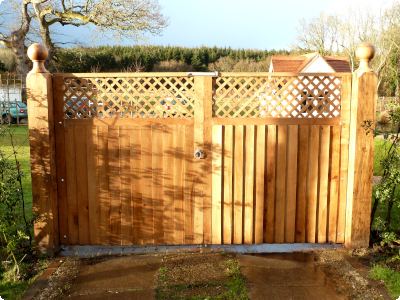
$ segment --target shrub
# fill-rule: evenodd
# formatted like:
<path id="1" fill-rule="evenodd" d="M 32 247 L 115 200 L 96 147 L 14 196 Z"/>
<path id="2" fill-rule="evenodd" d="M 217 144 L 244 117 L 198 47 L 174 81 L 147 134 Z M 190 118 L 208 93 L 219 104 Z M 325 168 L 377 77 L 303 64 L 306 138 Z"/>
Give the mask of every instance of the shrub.
<path id="1" fill-rule="evenodd" d="M 382 124 L 386 124 L 390 123 L 391 119 L 391 118 L 388 111 L 382 111 L 377 118 L 376 122 Z"/>
<path id="2" fill-rule="evenodd" d="M 152 71 L 155 72 L 191 72 L 195 71 L 194 67 L 192 65 L 188 65 L 188 64 L 181 61 L 171 60 L 167 60 L 169 61 L 164 61 L 158 62 L 154 65 Z"/>

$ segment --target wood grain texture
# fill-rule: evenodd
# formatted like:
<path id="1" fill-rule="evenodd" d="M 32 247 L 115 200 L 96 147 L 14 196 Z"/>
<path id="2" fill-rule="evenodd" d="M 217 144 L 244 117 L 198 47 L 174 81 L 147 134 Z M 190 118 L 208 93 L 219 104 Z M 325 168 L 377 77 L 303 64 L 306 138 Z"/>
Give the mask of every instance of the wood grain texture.
<path id="1" fill-rule="evenodd" d="M 298 146 L 298 131 L 299 129 L 297 125 L 289 125 L 288 128 L 287 156 L 287 163 L 286 196 L 285 219 L 285 243 L 294 243 L 295 241 L 296 210 L 296 199 L 297 177 L 297 168 Z"/>
<path id="2" fill-rule="evenodd" d="M 275 218 L 274 229 L 274 243 L 284 243 L 285 235 L 285 231 L 286 191 L 286 180 L 287 158 L 287 135 L 288 127 L 285 125 L 278 125 L 277 128 L 277 145 L 276 168 L 276 192 L 275 213 L 274 220 Z"/>
<path id="3" fill-rule="evenodd" d="M 131 193 L 131 169 L 130 154 L 131 150 L 130 148 L 131 144 L 130 137 L 130 126 L 121 126 L 119 127 L 120 159 L 120 178 L 121 186 L 120 184 L 121 194 L 121 245 L 131 245 L 132 241 L 132 214 L 133 210 L 132 208 Z"/>
<path id="4" fill-rule="evenodd" d="M 75 128 L 75 145 L 76 157 L 75 161 L 76 165 L 76 178 L 77 198 L 78 208 L 79 230 L 79 245 L 86 245 L 90 244 L 89 225 L 89 214 L 88 191 L 88 185 L 87 162 L 87 150 L 86 143 L 88 142 L 86 136 L 86 128 L 79 126 Z"/>
<path id="5" fill-rule="evenodd" d="M 142 186 L 143 182 L 142 177 L 143 176 L 142 169 L 142 151 L 141 147 L 142 141 L 142 134 L 141 127 L 136 125 L 130 127 L 130 149 L 131 175 L 132 217 L 132 244 L 137 245 L 143 245 L 144 236 L 143 215 L 143 209 Z"/>
<path id="6" fill-rule="evenodd" d="M 329 208 L 328 213 L 329 217 L 328 228 L 328 243 L 336 243 L 338 212 L 339 186 L 340 164 L 340 136 L 341 130 L 340 126 L 332 126 L 330 140 L 331 140 L 330 147 L 329 186 Z"/>
<path id="7" fill-rule="evenodd" d="M 163 127 L 160 125 L 153 125 L 152 128 L 152 202 L 153 218 L 154 244 L 164 244 L 164 219 L 163 213 L 164 209 L 163 196 L 164 192 L 163 191 Z"/>
<path id="8" fill-rule="evenodd" d="M 268 128 L 267 142 L 266 165 L 265 197 L 264 218 L 264 243 L 274 243 L 274 234 L 275 212 L 276 173 L 276 163 L 277 135 L 277 126 L 269 125 Z"/>
<path id="9" fill-rule="evenodd" d="M 262 244 L 264 237 L 263 233 L 264 225 L 264 198 L 265 166 L 265 160 L 266 138 L 265 140 L 266 127 L 263 125 L 258 125 L 257 127 L 256 144 L 255 148 L 256 152 L 256 160 L 255 158 L 256 166 L 256 170 L 255 189 L 256 193 L 255 206 L 255 244 Z"/>
<path id="10" fill-rule="evenodd" d="M 317 209 L 318 187 L 318 172 L 319 150 L 320 143 L 319 142 L 319 126 L 310 126 L 309 147 L 308 163 L 307 182 L 307 207 L 306 230 L 306 243 L 316 243 L 316 221 Z"/>
<path id="11" fill-rule="evenodd" d="M 109 169 L 109 178 L 110 200 L 110 219 L 111 241 L 111 245 L 121 245 L 121 190 L 120 167 L 120 155 L 119 132 L 119 126 L 109 126 L 108 135 L 108 151 L 109 159 L 108 157 Z"/>
<path id="12" fill-rule="evenodd" d="M 244 210 L 244 244 L 253 244 L 254 226 L 254 175 L 255 169 L 254 158 L 255 160 L 254 154 L 255 128 L 252 124 L 245 127 L 246 131 L 245 148 L 245 171 L 244 175 L 245 185 Z"/>
<path id="13" fill-rule="evenodd" d="M 263 117 L 255 118 L 225 118 L 215 117 L 212 119 L 213 125 L 340 125 L 340 117 L 328 118 L 272 118 L 274 117 L 268 118 Z"/>
<path id="14" fill-rule="evenodd" d="M 100 213 L 100 227 L 101 245 L 110 245 L 111 241 L 110 226 L 110 196 L 109 183 L 108 144 L 108 127 L 104 126 L 100 126 L 98 129 L 98 144 L 99 166 L 99 191 Z"/>
<path id="15" fill-rule="evenodd" d="M 184 237 L 185 239 L 184 230 L 184 223 L 185 219 L 184 208 L 184 188 L 185 172 L 184 168 L 185 164 L 185 126 L 181 125 L 177 125 L 174 130 L 174 136 L 173 134 L 175 151 L 174 154 L 174 179 L 173 183 L 174 187 L 174 214 L 175 218 L 174 239 L 174 244 L 178 245 L 184 243 Z"/>
<path id="16" fill-rule="evenodd" d="M 153 221 L 153 181 L 152 158 L 152 130 L 151 126 L 145 125 L 147 126 L 141 126 L 141 149 L 142 183 L 142 193 L 143 209 L 142 213 L 143 219 L 143 244 L 145 245 L 154 244 Z"/>
<path id="17" fill-rule="evenodd" d="M 307 196 L 307 170 L 309 155 L 308 157 L 309 147 L 309 126 L 303 125 L 299 126 L 298 145 L 297 168 L 297 191 L 296 214 L 296 230 L 295 243 L 305 243 L 306 239 L 306 218 Z"/>
<path id="18" fill-rule="evenodd" d="M 329 187 L 328 183 L 329 165 L 330 134 L 330 126 L 324 125 L 320 127 L 319 167 L 318 202 L 317 237 L 317 243 L 327 243 L 327 228 L 328 206 L 328 191 Z"/>
<path id="19" fill-rule="evenodd" d="M 174 143 L 174 133 L 176 133 L 175 126 L 167 126 L 163 126 L 163 188 L 164 196 L 163 201 L 164 209 L 163 213 L 164 223 L 164 244 L 174 244 L 174 229 L 175 225 L 174 212 L 174 194 L 175 190 L 174 181 L 174 168 L 175 162 L 174 158 L 175 154 Z"/>
<path id="20" fill-rule="evenodd" d="M 212 244 L 222 244 L 222 137 L 222 126 L 213 126 L 212 131 L 212 192 Z"/>
<path id="21" fill-rule="evenodd" d="M 233 216 L 232 218 L 233 210 L 233 171 L 233 127 L 234 126 L 230 125 L 225 126 L 224 143 L 224 159 L 224 167 L 223 174 L 224 178 L 224 182 L 223 209 L 223 244 L 232 244 L 233 236 Z"/>
<path id="22" fill-rule="evenodd" d="M 185 144 L 184 167 L 185 171 L 184 186 L 184 199 L 185 221 L 184 227 L 185 231 L 185 244 L 194 244 L 194 210 L 195 184 L 194 180 L 195 172 L 195 160 L 193 151 L 194 147 L 194 126 L 185 126 Z"/>
<path id="23" fill-rule="evenodd" d="M 235 126 L 234 133 L 234 217 L 233 221 L 234 227 L 234 244 L 243 244 L 243 200 L 243 165 L 244 161 L 243 148 L 243 137 L 244 129 L 242 125 L 237 125 L 239 126 Z"/>

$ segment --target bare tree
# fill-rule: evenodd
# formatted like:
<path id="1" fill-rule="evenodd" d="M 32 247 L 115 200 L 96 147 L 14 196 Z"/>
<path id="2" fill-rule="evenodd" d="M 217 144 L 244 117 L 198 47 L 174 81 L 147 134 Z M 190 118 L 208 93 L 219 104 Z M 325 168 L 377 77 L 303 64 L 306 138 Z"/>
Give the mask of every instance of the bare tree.
<path id="1" fill-rule="evenodd" d="M 14 11 L 16 23 L 14 25 L 16 29 L 12 30 L 12 26 L 2 26 L 0 33 L 0 44 L 8 48 L 12 49 L 16 56 L 17 70 L 25 78 L 28 71 L 30 62 L 26 55 L 28 34 L 30 30 L 32 21 L 36 21 L 38 25 L 40 39 L 50 52 L 47 61 L 51 60 L 55 54 L 56 48 L 56 44 L 52 35 L 52 26 L 59 24 L 63 26 L 73 26 L 78 27 L 85 26 L 90 24 L 95 26 L 94 38 L 107 36 L 114 39 L 127 38 L 134 40 L 136 42 L 146 40 L 146 34 L 160 35 L 164 29 L 168 26 L 168 18 L 161 13 L 161 7 L 158 3 L 158 0 L 21 0 L 12 0 L 14 4 Z M 3 22 L 6 19 L 3 14 Z"/>

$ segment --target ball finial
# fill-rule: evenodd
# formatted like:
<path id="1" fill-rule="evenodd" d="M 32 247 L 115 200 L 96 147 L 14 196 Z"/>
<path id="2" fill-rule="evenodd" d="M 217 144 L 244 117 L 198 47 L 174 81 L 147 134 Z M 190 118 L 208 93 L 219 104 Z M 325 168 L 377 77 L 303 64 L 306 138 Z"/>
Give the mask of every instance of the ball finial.
<path id="1" fill-rule="evenodd" d="M 33 68 L 29 73 L 29 74 L 34 73 L 47 73 L 49 72 L 45 69 L 44 62 L 48 56 L 48 51 L 47 49 L 44 45 L 37 43 L 31 45 L 28 49 L 27 54 L 29 58 L 33 61 Z"/>
<path id="2" fill-rule="evenodd" d="M 375 47 L 371 44 L 367 42 L 365 42 L 357 46 L 356 52 L 356 56 L 360 61 L 360 65 L 358 70 L 365 71 L 373 71 L 373 70 L 370 66 L 370 62 L 373 58 L 375 54 Z"/>

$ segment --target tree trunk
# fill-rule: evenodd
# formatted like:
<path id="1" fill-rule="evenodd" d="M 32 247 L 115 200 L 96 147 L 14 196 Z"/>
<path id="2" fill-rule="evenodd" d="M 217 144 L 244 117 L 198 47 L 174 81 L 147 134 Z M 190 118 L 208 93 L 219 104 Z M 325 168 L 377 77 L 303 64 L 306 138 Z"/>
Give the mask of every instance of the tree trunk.
<path id="1" fill-rule="evenodd" d="M 25 34 L 23 30 L 20 30 L 12 32 L 11 37 L 11 50 L 15 53 L 16 65 L 17 73 L 22 75 L 22 85 L 26 88 L 26 78 L 29 71 L 32 67 L 32 63 L 28 57 L 26 53 L 25 38 Z M 22 99 L 26 99 L 27 95 L 24 87 L 22 90 Z"/>
<path id="2" fill-rule="evenodd" d="M 373 221 L 375 217 L 376 212 L 379 202 L 379 198 L 375 198 L 375 200 L 371 213 L 370 229 L 370 231 L 371 231 L 373 223 Z"/>

